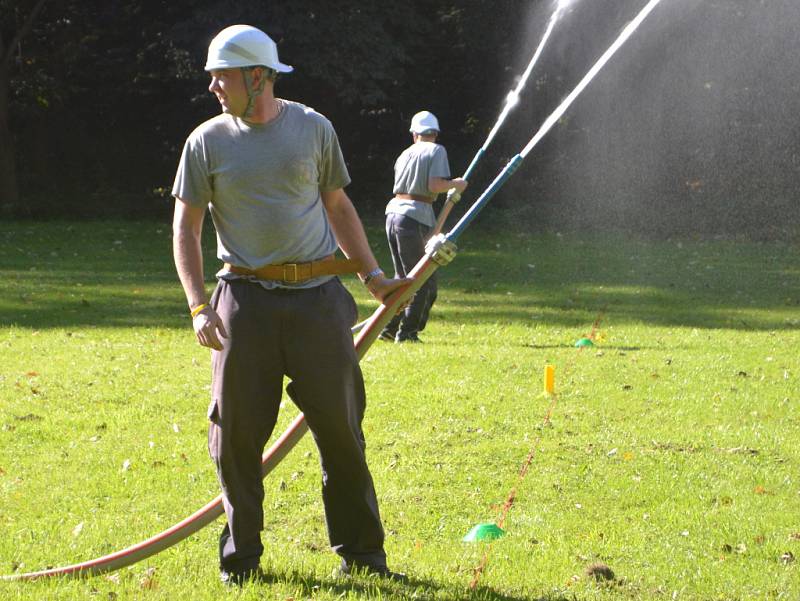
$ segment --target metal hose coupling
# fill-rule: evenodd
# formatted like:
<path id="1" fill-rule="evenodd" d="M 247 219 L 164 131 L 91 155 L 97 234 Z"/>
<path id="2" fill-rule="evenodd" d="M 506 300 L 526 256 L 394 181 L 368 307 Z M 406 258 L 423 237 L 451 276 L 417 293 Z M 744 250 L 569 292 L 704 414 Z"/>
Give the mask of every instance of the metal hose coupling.
<path id="1" fill-rule="evenodd" d="M 425 250 L 427 255 L 431 257 L 431 260 L 441 266 L 447 265 L 455 258 L 458 249 L 455 243 L 447 239 L 446 235 L 441 233 L 433 237 L 426 243 Z"/>
<path id="2" fill-rule="evenodd" d="M 458 203 L 461 199 L 461 195 L 456 188 L 452 188 L 447 191 L 446 201 L 454 205 Z"/>

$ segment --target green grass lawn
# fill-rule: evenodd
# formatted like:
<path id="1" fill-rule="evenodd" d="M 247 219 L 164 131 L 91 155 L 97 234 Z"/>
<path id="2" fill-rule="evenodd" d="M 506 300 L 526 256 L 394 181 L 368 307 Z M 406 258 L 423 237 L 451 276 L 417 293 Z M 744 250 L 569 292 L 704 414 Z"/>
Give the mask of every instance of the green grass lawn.
<path id="1" fill-rule="evenodd" d="M 797 246 L 719 241 L 646 242 L 629 239 L 489 233 L 476 226 L 462 237 L 459 257 L 440 272 L 440 295 L 422 345 L 376 343 L 362 362 L 370 399 L 364 429 L 385 525 L 390 566 L 411 576 L 411 585 L 334 578 L 336 556 L 327 549 L 316 452 L 308 436 L 266 480 L 264 566 L 274 581 L 230 594 L 240 599 L 430 599 L 545 600 L 636 599 L 690 600 L 800 599 L 800 263 Z M 206 448 L 206 412 L 210 382 L 209 353 L 195 342 L 171 258 L 170 226 L 156 223 L 0 223 L 0 574 L 31 571 L 87 560 L 132 545 L 173 525 L 219 493 Z M 90 579 L 0 583 L 1 599 L 219 599 L 223 594 L 216 570 L 216 541 L 221 521 L 159 555 L 114 574 Z M 506 536 L 491 543 L 460 540 L 475 523 L 496 521 L 513 490 L 514 502 L 504 521 Z M 364 319 L 376 307 L 356 280 L 347 279 Z M 585 574 L 596 561 L 611 567 L 615 579 L 601 582 Z M 543 394 L 543 370 L 555 365 L 556 396 Z M 384 268 L 389 266 L 380 227 L 369 231 Z M 574 347 L 598 323 L 594 348 Z M 287 400 L 277 433 L 297 414 Z M 209 286 L 217 264 L 211 250 L 206 254 Z M 476 567 L 485 566 L 471 590 Z M 533 451 L 527 474 L 519 472 Z"/>

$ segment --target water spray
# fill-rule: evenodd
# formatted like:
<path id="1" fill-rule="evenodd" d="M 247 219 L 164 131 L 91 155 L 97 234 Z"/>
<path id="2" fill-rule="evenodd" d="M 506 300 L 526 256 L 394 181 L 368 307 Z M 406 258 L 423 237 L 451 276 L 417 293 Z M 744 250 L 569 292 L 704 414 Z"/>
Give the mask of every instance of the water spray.
<path id="1" fill-rule="evenodd" d="M 650 0 L 639 13 L 623 30 L 615 41 L 602 55 L 574 89 L 545 121 L 540 128 L 520 153 L 513 157 L 489 187 L 447 235 L 447 239 L 454 242 L 496 192 L 516 170 L 522 162 L 538 143 L 558 121 L 577 98 L 617 51 L 636 30 L 661 0 Z"/>
<path id="2" fill-rule="evenodd" d="M 385 326 L 407 300 L 411 298 L 439 267 L 448 263 L 454 257 L 455 241 L 542 138 L 553 126 L 613 55 L 639 26 L 661 0 L 650 0 L 633 21 L 629 23 L 609 49 L 605 52 L 573 91 L 544 123 L 521 153 L 513 158 L 450 232 L 445 236 L 440 234 L 430 240 L 426 248 L 426 253 L 409 274 L 410 281 L 390 295 L 368 320 L 354 341 L 357 357 L 362 359 Z M 161 533 L 125 549 L 89 561 L 40 571 L 0 576 L 0 581 L 33 580 L 48 577 L 68 577 L 96 575 L 112 571 L 134 564 L 178 543 L 213 521 L 224 512 L 220 495 L 193 514 Z M 309 428 L 301 412 L 262 457 L 262 476 L 269 474 L 297 444 Z"/>
<path id="3" fill-rule="evenodd" d="M 523 90 L 548 41 L 558 19 L 569 0 L 559 0 L 541 40 L 526 68 L 519 80 L 516 87 L 507 94 L 504 107 L 482 146 L 476 153 L 462 177 L 468 181 L 472 173 L 501 128 L 511 110 L 518 105 Z M 449 214 L 453 207 L 460 199 L 460 195 L 454 188 L 448 191 L 446 201 L 439 215 L 433 231 L 434 236 L 440 233 Z"/>

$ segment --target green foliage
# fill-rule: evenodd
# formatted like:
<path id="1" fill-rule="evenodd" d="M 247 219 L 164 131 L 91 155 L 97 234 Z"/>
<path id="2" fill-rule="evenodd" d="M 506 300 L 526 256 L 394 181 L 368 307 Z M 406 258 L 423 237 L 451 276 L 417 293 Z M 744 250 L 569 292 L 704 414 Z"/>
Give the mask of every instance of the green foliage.
<path id="1" fill-rule="evenodd" d="M 233 595 L 242 599 L 413 599 L 464 600 L 791 599 L 799 597 L 800 513 L 797 509 L 800 423 L 797 418 L 800 281 L 794 246 L 545 236 L 506 231 L 503 237 L 476 228 L 463 235 L 458 259 L 440 271 L 441 293 L 421 345 L 405 346 L 376 342 L 362 363 L 369 396 L 365 428 L 370 463 L 379 494 L 391 566 L 412 576 L 410 587 L 367 580 L 342 581 L 330 576 L 337 561 L 326 545 L 316 452 L 308 436 L 266 481 L 265 566 L 273 581 Z M 0 575 L 80 561 L 127 546 L 163 530 L 217 495 L 218 487 L 204 446 L 209 379 L 208 353 L 195 344 L 171 261 L 168 226 L 149 223 L 9 223 L 0 227 L 0 488 Z M 218 599 L 215 524 L 174 548 L 117 574 L 87 580 L 0 584 L 0 596 L 9 599 Z M 460 542 L 474 524 L 496 520 L 514 490 L 504 525 L 507 535 L 489 545 Z M 364 318 L 376 307 L 358 282 L 347 280 Z M 555 397 L 544 396 L 541 375 L 546 364 L 555 365 Z M 610 582 L 586 575 L 599 562 L 614 571 Z M 379 227 L 369 233 L 384 266 L 387 260 Z M 596 346 L 578 350 L 574 341 L 591 334 Z M 295 415 L 287 399 L 278 431 Z M 214 273 L 213 253 L 207 253 L 206 273 Z M 472 591 L 475 567 L 486 565 Z M 532 451 L 528 473 L 519 474 Z"/>
<path id="2" fill-rule="evenodd" d="M 553 1 L 418 0 L 377 2 L 300 0 L 294 2 L 154 0 L 48 1 L 20 45 L 6 49 L 13 57 L 10 73 L 0 69 L 0 130 L 8 111 L 10 131 L 0 136 L 0 181 L 9 186 L 15 162 L 26 217 L 161 216 L 186 134 L 218 110 L 202 68 L 209 39 L 224 26 L 245 21 L 262 27 L 278 41 L 281 56 L 297 70 L 278 82 L 277 94 L 305 103 L 329 117 L 337 128 L 354 183 L 349 190 L 363 212 L 380 213 L 390 191 L 393 160 L 409 142 L 407 128 L 410 117 L 423 107 L 438 114 L 453 173 L 461 173 L 484 140 L 540 38 L 553 10 Z M 794 117 L 800 109 L 800 63 L 792 59 L 799 6 L 792 0 L 778 0 L 765 4 L 739 0 L 728 2 L 665 2 L 592 84 L 498 195 L 497 208 L 545 228 L 637 231 L 657 238 L 686 233 L 789 240 L 796 237 L 800 206 L 792 200 L 799 180 Z M 485 187 L 586 72 L 642 4 L 639 0 L 572 1 L 565 11 L 519 104 L 472 179 L 473 191 Z M 0 42 L 8 44 L 37 2 L 0 0 Z M 530 198 L 525 211 L 515 212 L 517 198 Z M 10 103 L 6 112 L 4 103 L 7 84 Z"/>

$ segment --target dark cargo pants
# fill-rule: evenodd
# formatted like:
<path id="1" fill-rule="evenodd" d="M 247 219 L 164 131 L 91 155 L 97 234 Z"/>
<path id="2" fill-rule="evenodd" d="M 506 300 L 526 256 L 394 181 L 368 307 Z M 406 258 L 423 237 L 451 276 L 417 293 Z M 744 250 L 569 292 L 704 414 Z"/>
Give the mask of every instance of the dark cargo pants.
<path id="1" fill-rule="evenodd" d="M 395 272 L 395 277 L 406 277 L 413 268 L 425 254 L 425 245 L 433 229 L 407 216 L 391 213 L 386 215 L 385 227 Z M 437 274 L 433 273 L 429 279 L 420 287 L 404 310 L 394 317 L 384 329 L 384 331 L 401 339 L 412 337 L 425 328 L 432 307 L 437 297 Z"/>
<path id="2" fill-rule="evenodd" d="M 209 410 L 209 452 L 216 465 L 228 521 L 220 537 L 220 567 L 231 572 L 256 568 L 263 550 L 260 533 L 263 528 L 263 485 L 261 475 L 261 456 L 277 420 L 284 374 L 291 379 L 290 396 L 304 414 L 320 453 L 322 472 L 322 493 L 330 544 L 346 563 L 385 566 L 384 537 L 373 483 L 365 458 L 365 442 L 361 426 L 365 408 L 365 389 L 350 330 L 357 316 L 354 300 L 337 278 L 318 287 L 299 290 L 269 290 L 246 280 L 220 281 L 210 302 L 222 319 L 229 335 L 222 351 L 212 353 L 212 400 Z"/>

